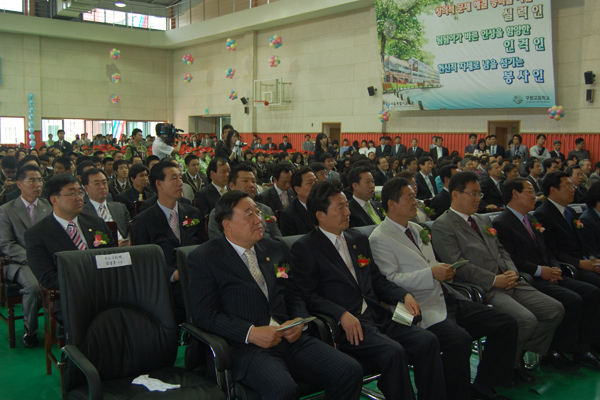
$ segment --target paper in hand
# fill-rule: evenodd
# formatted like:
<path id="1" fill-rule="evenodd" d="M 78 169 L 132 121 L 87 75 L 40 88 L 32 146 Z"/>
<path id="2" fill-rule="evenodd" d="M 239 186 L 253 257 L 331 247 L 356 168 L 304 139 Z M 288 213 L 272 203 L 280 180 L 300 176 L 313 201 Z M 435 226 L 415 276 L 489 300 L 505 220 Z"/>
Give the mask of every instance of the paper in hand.
<path id="1" fill-rule="evenodd" d="M 463 261 L 458 261 L 451 265 L 450 266 L 449 268 L 454 268 L 456 269 L 470 262 L 468 261 L 470 260 L 461 260 Z"/>
<path id="2" fill-rule="evenodd" d="M 413 323 L 414 316 L 409 312 L 404 303 L 398 302 L 393 315 L 392 320 L 398 323 L 409 326 Z"/>
<path id="3" fill-rule="evenodd" d="M 305 318 L 297 321 L 285 326 L 279 328 L 277 331 L 284 331 L 288 329 L 292 328 L 299 325 L 307 323 L 317 318 L 313 316 L 311 317 Z"/>

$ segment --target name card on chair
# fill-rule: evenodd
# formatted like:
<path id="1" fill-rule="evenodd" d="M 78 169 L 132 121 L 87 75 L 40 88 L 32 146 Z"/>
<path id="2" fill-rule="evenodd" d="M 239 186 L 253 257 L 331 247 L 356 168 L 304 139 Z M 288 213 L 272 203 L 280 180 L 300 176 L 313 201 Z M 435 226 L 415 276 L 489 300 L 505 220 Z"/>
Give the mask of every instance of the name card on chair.
<path id="1" fill-rule="evenodd" d="M 113 268 L 125 266 L 132 265 L 130 253 L 125 251 L 124 253 L 120 253 L 105 255 L 97 255 L 95 256 L 97 267 L 98 269 Z"/>

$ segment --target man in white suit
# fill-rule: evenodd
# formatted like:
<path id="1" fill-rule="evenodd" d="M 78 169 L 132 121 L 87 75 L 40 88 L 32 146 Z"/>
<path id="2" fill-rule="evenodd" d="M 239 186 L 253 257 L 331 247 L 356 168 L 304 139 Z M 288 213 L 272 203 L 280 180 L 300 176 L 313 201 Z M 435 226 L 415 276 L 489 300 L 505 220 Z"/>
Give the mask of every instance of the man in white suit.
<path id="1" fill-rule="evenodd" d="M 416 196 L 407 179 L 395 178 L 383 185 L 382 199 L 387 218 L 374 230 L 369 239 L 376 264 L 388 280 L 411 292 L 420 304 L 423 319 L 418 325 L 433 332 L 438 338 L 441 345 L 447 396 L 449 400 L 470 399 L 472 390 L 477 399 L 506 399 L 493 390 L 493 386 L 510 382 L 517 341 L 518 324 L 514 318 L 503 312 L 468 300 L 441 282 L 453 281 L 455 268 L 437 262 L 426 230 L 409 220 L 415 217 L 417 210 Z M 472 389 L 470 383 L 470 368 L 471 342 L 483 336 L 487 337 L 484 353 Z"/>
<path id="2" fill-rule="evenodd" d="M 37 335 L 38 323 L 38 312 L 42 305 L 42 297 L 37 279 L 27 264 L 26 244 L 24 238 L 25 231 L 37 222 L 52 213 L 53 209 L 47 200 L 40 198 L 42 193 L 43 181 L 40 170 L 36 165 L 23 165 L 16 174 L 17 185 L 21 192 L 20 196 L 0 207 L 0 248 L 3 254 L 12 260 L 10 265 L 4 267 L 5 278 L 17 283 L 21 286 L 20 292 L 23 297 L 23 310 L 24 332 L 23 343 L 26 348 L 35 347 L 38 343 Z M 52 231 L 47 234 L 52 235 Z"/>

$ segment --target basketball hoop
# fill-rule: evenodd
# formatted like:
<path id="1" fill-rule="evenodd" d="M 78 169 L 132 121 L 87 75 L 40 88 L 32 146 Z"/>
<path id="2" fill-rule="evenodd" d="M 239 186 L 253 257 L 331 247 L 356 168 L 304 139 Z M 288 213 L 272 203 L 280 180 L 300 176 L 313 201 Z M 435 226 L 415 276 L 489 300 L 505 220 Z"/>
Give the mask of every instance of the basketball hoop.
<path id="1" fill-rule="evenodd" d="M 257 107 L 261 107 L 270 105 L 268 101 L 259 100 L 255 100 L 254 102 L 254 106 Z"/>

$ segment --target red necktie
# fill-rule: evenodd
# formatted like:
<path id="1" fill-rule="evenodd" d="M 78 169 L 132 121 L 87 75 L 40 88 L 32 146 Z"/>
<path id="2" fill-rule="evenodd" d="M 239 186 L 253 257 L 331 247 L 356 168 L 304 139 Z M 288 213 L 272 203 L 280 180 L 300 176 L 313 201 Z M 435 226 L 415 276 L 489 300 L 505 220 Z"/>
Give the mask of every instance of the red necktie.
<path id="1" fill-rule="evenodd" d="M 417 247 L 418 249 L 418 246 L 410 228 L 407 228 L 405 231 L 405 233 L 407 236 Z"/>
<path id="2" fill-rule="evenodd" d="M 470 218 L 469 216 L 468 221 L 473 229 L 474 229 L 477 234 L 481 237 L 481 234 L 479 229 L 475 221 L 471 216 Z"/>

